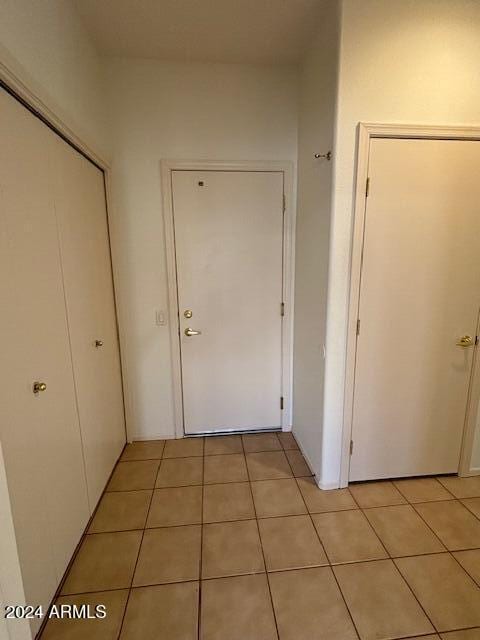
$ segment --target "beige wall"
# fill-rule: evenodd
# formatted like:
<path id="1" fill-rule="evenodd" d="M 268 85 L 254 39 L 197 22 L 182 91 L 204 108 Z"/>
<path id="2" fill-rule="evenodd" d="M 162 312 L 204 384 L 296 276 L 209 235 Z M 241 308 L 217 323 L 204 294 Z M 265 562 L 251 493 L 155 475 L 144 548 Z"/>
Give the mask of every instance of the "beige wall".
<path id="1" fill-rule="evenodd" d="M 480 125 L 480 2 L 468 0 L 343 0 L 335 170 L 336 175 L 335 198 L 332 221 L 327 328 L 327 354 L 325 388 L 323 459 L 323 483 L 334 486 L 338 482 L 342 426 L 343 394 L 350 249 L 351 237 L 356 128 L 359 121 L 443 124 Z"/>
<path id="2" fill-rule="evenodd" d="M 328 272 L 328 254 L 333 168 L 333 162 L 315 159 L 313 155 L 333 149 L 338 51 L 338 13 L 336 3 L 327 5 L 320 19 L 321 26 L 304 61 L 300 75 L 298 134 L 298 187 L 296 241 L 294 353 L 294 374 L 293 431 L 318 478 L 321 470 L 322 393 L 324 382 L 324 355 L 326 324 L 326 307 Z"/>
<path id="3" fill-rule="evenodd" d="M 113 171 L 114 219 L 112 228 L 115 245 L 115 262 L 118 285 L 120 320 L 127 389 L 127 414 L 130 438 L 174 437 L 174 431 L 170 342 L 168 326 L 155 326 L 155 310 L 162 310 L 167 318 L 168 306 L 160 169 L 160 159 L 258 160 L 296 161 L 297 103 L 296 70 L 292 68 L 274 68 L 239 65 L 165 63 L 156 61 L 112 59 L 105 63 L 105 76 L 109 85 L 109 110 L 113 127 Z"/>
<path id="4" fill-rule="evenodd" d="M 6 65 L 25 82 L 36 95 L 79 136 L 85 138 L 90 147 L 98 153 L 108 157 L 109 147 L 109 136 L 102 82 L 101 69 L 98 56 L 71 2 L 64 0 L 0 0 L 0 62 Z"/>

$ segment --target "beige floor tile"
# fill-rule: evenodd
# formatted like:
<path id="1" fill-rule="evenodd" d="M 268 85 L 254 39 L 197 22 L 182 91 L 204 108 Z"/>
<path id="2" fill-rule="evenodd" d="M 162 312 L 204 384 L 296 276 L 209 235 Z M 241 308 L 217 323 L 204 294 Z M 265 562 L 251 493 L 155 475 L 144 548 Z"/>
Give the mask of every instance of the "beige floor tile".
<path id="1" fill-rule="evenodd" d="M 389 507 L 382 507 L 364 510 L 365 514 L 389 553 L 393 557 L 433 553 L 445 551 L 445 548 L 431 530 L 410 505 L 398 505 Z"/>
<path id="2" fill-rule="evenodd" d="M 290 432 L 278 432 L 277 435 L 281 444 L 282 448 L 285 450 L 294 450 L 299 449 L 298 445 L 295 439 L 293 434 Z"/>
<path id="3" fill-rule="evenodd" d="M 243 453 L 243 448 L 241 438 L 239 435 L 232 435 L 228 436 L 211 436 L 205 438 L 205 455 L 215 455 L 239 453 Z"/>
<path id="4" fill-rule="evenodd" d="M 276 627 L 265 573 L 247 576 L 231 577 L 205 581 L 202 586 L 202 604 L 200 634 L 200 640 L 277 640 Z"/>
<path id="5" fill-rule="evenodd" d="M 371 482 L 354 484 L 350 484 L 349 488 L 355 500 L 361 508 L 377 507 L 382 506 L 387 506 L 406 503 L 407 502 L 391 481 L 380 481 L 378 482 Z"/>
<path id="6" fill-rule="evenodd" d="M 166 583 L 198 580 L 200 569 L 201 539 L 201 525 L 190 525 L 146 530 L 143 539 L 133 580 L 133 586 L 143 586 Z"/>
<path id="7" fill-rule="evenodd" d="M 122 462 L 117 464 L 107 488 L 107 491 L 126 491 L 146 489 L 153 489 L 160 461 L 158 460 Z"/>
<path id="8" fill-rule="evenodd" d="M 262 572 L 265 570 L 256 520 L 246 520 L 244 521 L 215 523 L 204 525 L 203 531 L 202 556 L 202 578 L 213 578 Z"/>
<path id="9" fill-rule="evenodd" d="M 251 484 L 257 517 L 261 518 L 266 517 L 306 514 L 307 512 L 302 496 L 294 479 L 281 479 L 279 480 L 268 480 L 253 482 Z"/>
<path id="10" fill-rule="evenodd" d="M 228 455 L 212 455 L 205 458 L 204 465 L 204 484 L 215 484 L 233 482 L 239 482 L 248 481 L 248 477 L 244 454 L 230 454 Z"/>
<path id="11" fill-rule="evenodd" d="M 246 454 L 246 458 L 250 480 L 254 481 L 259 480 L 274 479 L 292 477 L 292 473 L 286 457 L 284 451 L 271 451 L 267 452 L 251 453 Z"/>
<path id="12" fill-rule="evenodd" d="M 461 501 L 473 514 L 477 516 L 477 518 L 480 518 L 480 497 L 478 498 L 470 498 L 461 500 Z"/>
<path id="13" fill-rule="evenodd" d="M 330 568 L 323 567 L 272 573 L 269 578 L 276 618 L 281 640 L 311 640 L 315 639 L 328 640 L 356 640 L 357 636 L 347 609 Z"/>
<path id="14" fill-rule="evenodd" d="M 299 450 L 286 450 L 285 453 L 292 469 L 293 475 L 296 477 L 304 477 L 313 476 L 302 454 Z"/>
<path id="15" fill-rule="evenodd" d="M 86 536 L 72 565 L 61 591 L 62 595 L 126 588 L 130 586 L 137 558 L 142 536 L 142 531 L 126 531 L 128 532 L 107 533 L 95 534 Z"/>
<path id="16" fill-rule="evenodd" d="M 278 438 L 276 433 L 265 433 L 263 434 L 248 434 L 242 436 L 244 450 L 246 453 L 270 451 L 281 450 L 282 448 L 280 441 Z"/>
<path id="17" fill-rule="evenodd" d="M 388 557 L 386 551 L 362 512 L 358 510 L 325 513 L 312 515 L 312 519 L 329 559 L 332 564 L 380 559 Z"/>
<path id="18" fill-rule="evenodd" d="M 254 507 L 251 493 L 249 483 L 226 483 L 228 484 L 208 485 L 204 486 L 203 511 L 203 519 L 205 523 L 251 519 L 255 517 Z"/>
<path id="19" fill-rule="evenodd" d="M 480 521 L 467 509 L 458 501 L 448 501 L 444 502 L 439 502 L 423 503 L 415 505 L 415 508 L 444 544 L 450 550 L 459 550 L 480 547 Z"/>
<path id="20" fill-rule="evenodd" d="M 443 633 L 439 636 L 443 640 L 480 640 L 480 627 L 475 629 L 471 629 L 451 632 Z"/>
<path id="21" fill-rule="evenodd" d="M 284 517 L 263 519 L 258 521 L 265 558 L 267 570 L 272 571 L 323 565 L 328 564 L 325 553 L 319 541 L 309 516 L 290 516 Z"/>
<path id="22" fill-rule="evenodd" d="M 338 565 L 333 569 L 355 624 L 362 640 L 384 640 L 426 634 L 434 632 L 433 628 L 413 595 L 391 560 L 380 560 L 380 561 L 352 564 Z"/>
<path id="23" fill-rule="evenodd" d="M 202 496 L 202 487 L 196 486 L 191 487 L 169 488 L 156 489 L 154 492 L 147 522 L 147 527 L 156 527 L 195 524 L 201 523 Z"/>
<path id="24" fill-rule="evenodd" d="M 449 553 L 396 559 L 395 562 L 438 631 L 447 631 L 480 625 L 480 589 Z"/>
<path id="25" fill-rule="evenodd" d="M 348 489 L 328 490 L 322 490 L 316 484 L 313 478 L 298 478 L 298 484 L 307 506 L 310 513 L 317 513 L 355 509 L 357 506 Z"/>
<path id="26" fill-rule="evenodd" d="M 166 441 L 163 456 L 165 458 L 194 457 L 203 455 L 204 443 L 204 438 L 196 437 L 192 438 L 171 439 Z"/>
<path id="27" fill-rule="evenodd" d="M 156 484 L 156 488 L 175 487 L 197 485 L 201 485 L 203 481 L 203 457 L 188 457 L 182 458 L 163 459 L 160 464 L 160 468 L 157 477 Z"/>
<path id="28" fill-rule="evenodd" d="M 128 604 L 120 640 L 197 640 L 199 587 L 197 582 L 182 583 L 138 588 L 132 590 Z"/>
<path id="29" fill-rule="evenodd" d="M 152 490 L 139 490 L 137 491 L 104 493 L 89 529 L 89 533 L 93 533 L 139 529 L 144 528 L 152 494 Z"/>
<path id="30" fill-rule="evenodd" d="M 462 478 L 455 476 L 442 476 L 437 479 L 445 486 L 445 488 L 458 498 L 465 498 L 480 497 L 480 476 L 468 477 Z"/>
<path id="31" fill-rule="evenodd" d="M 416 478 L 414 479 L 404 479 L 393 482 L 396 487 L 410 503 L 415 503 L 451 499 L 452 495 L 434 478 Z"/>
<path id="32" fill-rule="evenodd" d="M 86 640 L 116 640 L 119 633 L 128 596 L 128 590 L 116 590 L 90 594 L 85 594 L 74 596 L 63 596 L 57 599 L 55 603 L 57 607 L 64 605 L 88 606 L 90 613 L 94 616 L 96 605 L 105 605 L 106 618 L 85 619 L 51 618 L 47 624 L 41 636 L 42 640 Z"/>
<path id="33" fill-rule="evenodd" d="M 126 445 L 121 458 L 122 461 L 133 461 L 153 459 L 161 459 L 163 453 L 165 442 L 164 440 L 153 440 L 151 441 L 138 441 Z"/>
<path id="34" fill-rule="evenodd" d="M 453 553 L 453 554 L 458 561 L 469 574 L 477 583 L 480 587 L 480 550 L 470 550 L 466 551 L 462 551 Z"/>

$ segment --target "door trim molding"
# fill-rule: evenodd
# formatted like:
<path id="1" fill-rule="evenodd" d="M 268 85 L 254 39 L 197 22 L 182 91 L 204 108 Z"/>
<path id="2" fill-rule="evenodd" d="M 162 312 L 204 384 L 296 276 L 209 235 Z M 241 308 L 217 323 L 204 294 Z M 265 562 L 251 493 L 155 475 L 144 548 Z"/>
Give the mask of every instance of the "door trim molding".
<path id="1" fill-rule="evenodd" d="M 348 487 L 350 459 L 350 442 L 352 438 L 357 336 L 356 329 L 359 308 L 361 268 L 366 205 L 366 188 L 371 138 L 380 138 L 457 139 L 462 140 L 480 140 L 480 127 L 462 126 L 440 126 L 434 125 L 373 123 L 359 122 L 357 130 L 357 140 L 353 218 L 352 245 L 350 263 L 349 295 L 347 317 L 347 338 L 345 368 L 345 376 L 340 477 L 340 487 Z M 471 468 L 471 460 L 476 418 L 475 403 L 480 396 L 480 358 L 476 357 L 473 363 L 459 467 L 459 475 L 475 475 L 480 472 Z"/>
<path id="2" fill-rule="evenodd" d="M 179 337 L 179 315 L 173 209 L 173 196 L 171 174 L 173 170 L 236 171 L 282 172 L 284 177 L 285 210 L 284 221 L 283 276 L 283 299 L 285 303 L 285 314 L 283 318 L 282 347 L 282 394 L 284 398 L 284 409 L 282 413 L 282 431 L 290 431 L 292 427 L 292 380 L 293 358 L 293 307 L 294 275 L 295 219 L 294 192 L 294 167 L 292 162 L 262 161 L 216 161 L 194 160 L 165 160 L 160 161 L 167 273 L 169 316 L 169 327 L 171 351 L 175 433 L 177 438 L 184 437 L 184 425 L 180 346 Z"/>

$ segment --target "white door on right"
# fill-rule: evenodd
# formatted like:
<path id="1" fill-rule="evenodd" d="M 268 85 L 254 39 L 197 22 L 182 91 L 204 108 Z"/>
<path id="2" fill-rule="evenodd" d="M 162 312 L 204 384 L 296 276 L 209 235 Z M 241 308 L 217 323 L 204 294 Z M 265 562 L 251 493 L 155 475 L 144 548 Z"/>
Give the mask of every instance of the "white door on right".
<path id="1" fill-rule="evenodd" d="M 458 472 L 459 461 L 476 338 L 480 299 L 480 142 L 472 141 L 380 138 L 371 140 L 369 163 L 370 191 L 367 200 L 359 310 L 360 328 L 357 345 L 353 418 L 353 449 L 350 468 L 350 481 Z"/>

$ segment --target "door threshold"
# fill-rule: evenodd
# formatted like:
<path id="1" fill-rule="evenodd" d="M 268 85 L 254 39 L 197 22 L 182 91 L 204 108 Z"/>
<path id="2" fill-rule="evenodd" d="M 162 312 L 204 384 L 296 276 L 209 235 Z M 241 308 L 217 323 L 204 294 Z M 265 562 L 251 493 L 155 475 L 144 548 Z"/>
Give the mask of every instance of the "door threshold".
<path id="1" fill-rule="evenodd" d="M 271 428 L 260 429 L 238 430 L 232 429 L 234 430 L 209 431 L 201 432 L 193 434 L 184 434 L 184 437 L 195 437 L 216 436 L 233 435 L 252 434 L 256 434 L 278 432 L 282 432 L 282 427 L 273 427 Z"/>

